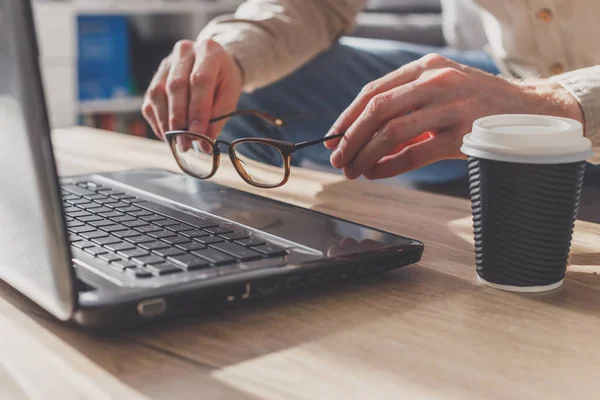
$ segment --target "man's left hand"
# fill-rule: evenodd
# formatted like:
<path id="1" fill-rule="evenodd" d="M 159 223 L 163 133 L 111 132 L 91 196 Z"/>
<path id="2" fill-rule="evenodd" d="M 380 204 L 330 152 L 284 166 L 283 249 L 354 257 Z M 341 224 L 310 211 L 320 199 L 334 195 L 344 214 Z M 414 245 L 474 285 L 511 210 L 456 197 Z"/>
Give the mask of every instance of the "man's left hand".
<path id="1" fill-rule="evenodd" d="M 329 134 L 345 132 L 343 139 L 327 142 L 326 146 L 331 149 L 336 148 L 331 157 L 332 166 L 342 168 L 349 179 L 355 179 L 362 175 L 369 179 L 388 178 L 443 159 L 464 158 L 460 150 L 463 136 L 470 131 L 473 121 L 481 117 L 498 114 L 540 114 L 567 117 L 583 121 L 581 109 L 575 98 L 559 84 L 544 79 L 520 82 L 510 81 L 452 61 L 437 54 L 430 54 L 366 85 L 354 102 L 343 112 L 331 129 Z"/>

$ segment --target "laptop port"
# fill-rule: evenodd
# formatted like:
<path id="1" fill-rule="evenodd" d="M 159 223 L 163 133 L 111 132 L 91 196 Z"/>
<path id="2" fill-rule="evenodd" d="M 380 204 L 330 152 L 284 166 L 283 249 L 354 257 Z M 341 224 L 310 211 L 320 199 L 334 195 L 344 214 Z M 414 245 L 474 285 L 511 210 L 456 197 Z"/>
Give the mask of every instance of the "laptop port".
<path id="1" fill-rule="evenodd" d="M 138 303 L 137 309 L 140 316 L 147 318 L 156 316 L 162 314 L 166 311 L 166 303 L 165 299 L 161 297 L 162 298 L 157 298 L 145 300 Z"/>
<path id="2" fill-rule="evenodd" d="M 260 297 L 264 297 L 269 296 L 275 293 L 279 289 L 280 283 L 280 279 L 269 279 L 271 280 L 260 281 L 254 283 L 254 296 Z"/>

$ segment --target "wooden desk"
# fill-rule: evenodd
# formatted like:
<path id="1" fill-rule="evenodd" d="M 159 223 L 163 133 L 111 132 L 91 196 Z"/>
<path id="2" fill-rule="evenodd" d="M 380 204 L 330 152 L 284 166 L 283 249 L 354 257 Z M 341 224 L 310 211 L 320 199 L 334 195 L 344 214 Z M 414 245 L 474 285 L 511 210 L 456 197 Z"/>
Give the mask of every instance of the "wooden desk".
<path id="1" fill-rule="evenodd" d="M 598 398 L 600 391 L 600 317 L 600 226 L 578 222 L 569 272 L 563 288 L 546 294 L 509 294 L 481 286 L 476 282 L 472 248 L 469 204 L 466 200 L 362 182 L 348 182 L 340 176 L 296 169 L 288 186 L 262 194 L 423 240 L 427 244 L 423 262 L 367 281 L 310 294 L 296 295 L 118 333 L 113 336 L 94 336 L 61 324 L 3 283 L 0 289 L 0 398 L 5 399 L 332 399 L 434 399 Z M 163 143 L 80 128 L 57 132 L 54 137 L 61 173 L 68 174 L 152 166 L 177 169 Z M 225 162 L 214 180 L 223 184 L 260 192 L 243 183 Z"/>

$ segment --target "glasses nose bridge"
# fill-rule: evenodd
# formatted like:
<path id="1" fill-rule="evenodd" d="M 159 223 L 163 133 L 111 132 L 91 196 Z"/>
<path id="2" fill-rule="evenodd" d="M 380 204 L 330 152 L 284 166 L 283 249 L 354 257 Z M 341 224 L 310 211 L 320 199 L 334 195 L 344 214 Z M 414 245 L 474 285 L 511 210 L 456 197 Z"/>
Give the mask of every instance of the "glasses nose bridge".
<path id="1" fill-rule="evenodd" d="M 218 146 L 218 149 L 220 145 L 223 145 L 227 147 L 228 150 L 231 147 L 231 143 L 228 142 L 223 140 L 215 140 L 214 142 L 217 148 Z"/>

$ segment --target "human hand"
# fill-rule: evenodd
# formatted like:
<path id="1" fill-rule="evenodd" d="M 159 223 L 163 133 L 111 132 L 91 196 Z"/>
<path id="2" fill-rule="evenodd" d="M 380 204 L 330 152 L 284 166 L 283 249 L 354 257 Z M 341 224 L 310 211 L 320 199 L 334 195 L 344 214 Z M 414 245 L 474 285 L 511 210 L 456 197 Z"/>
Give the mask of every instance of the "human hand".
<path id="1" fill-rule="evenodd" d="M 538 114 L 562 116 L 584 121 L 578 102 L 568 91 L 558 84 L 548 80 L 526 81 L 522 82 L 510 81 L 452 61 L 437 54 L 430 54 L 366 85 L 351 105 L 345 110 L 332 127 L 328 135 L 345 132 L 343 139 L 326 142 L 326 147 L 335 150 L 331 156 L 331 164 L 337 168 L 343 168 L 347 178 L 355 179 L 362 175 L 369 179 L 388 178 L 443 159 L 464 158 L 460 150 L 463 136 L 469 132 L 474 121 L 481 117 L 497 114 Z"/>
<path id="2" fill-rule="evenodd" d="M 183 40 L 176 44 L 172 53 L 162 62 L 147 91 L 142 108 L 142 113 L 158 138 L 165 140 L 165 131 L 174 130 L 188 130 L 192 132 L 206 134 L 215 140 L 226 121 L 208 125 L 211 118 L 231 112 L 236 109 L 242 89 L 242 73 L 232 56 L 224 50 L 222 46 L 213 40 L 198 42 Z"/>

